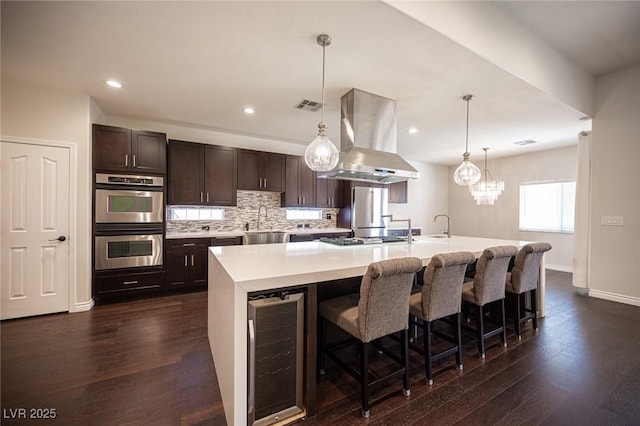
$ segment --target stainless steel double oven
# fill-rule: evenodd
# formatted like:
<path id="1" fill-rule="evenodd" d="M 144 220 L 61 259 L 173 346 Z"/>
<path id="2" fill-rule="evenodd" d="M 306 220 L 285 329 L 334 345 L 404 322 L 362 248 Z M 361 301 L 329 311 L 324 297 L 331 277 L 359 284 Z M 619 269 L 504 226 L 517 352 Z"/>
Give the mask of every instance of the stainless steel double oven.
<path id="1" fill-rule="evenodd" d="M 161 266 L 163 262 L 164 206 L 163 192 L 164 188 L 164 178 L 156 176 L 139 176 L 97 173 L 95 189 L 95 239 L 94 258 L 96 271 L 124 268 L 154 266 Z"/>

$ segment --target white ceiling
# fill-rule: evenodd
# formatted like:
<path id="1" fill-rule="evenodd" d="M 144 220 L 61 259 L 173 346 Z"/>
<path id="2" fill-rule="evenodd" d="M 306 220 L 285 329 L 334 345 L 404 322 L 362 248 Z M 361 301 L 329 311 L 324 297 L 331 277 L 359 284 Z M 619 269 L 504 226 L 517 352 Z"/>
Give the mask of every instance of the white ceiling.
<path id="1" fill-rule="evenodd" d="M 162 121 L 299 144 L 302 149 L 316 135 L 320 114 L 294 109 L 301 99 L 321 100 L 322 48 L 316 44 L 316 35 L 327 32 L 334 41 L 326 50 L 326 117 L 330 138 L 339 145 L 339 97 L 354 87 L 398 101 L 398 152 L 407 159 L 452 164 L 460 161 L 464 147 L 466 106 L 460 97 L 472 93 L 469 139 L 471 158 L 482 159 L 482 147 L 491 147 L 490 158 L 575 144 L 577 132 L 590 128 L 590 122 L 577 120 L 585 115 L 381 2 L 266 2 L 2 2 L 2 81 L 90 94 L 106 115 Z M 585 2 L 573 7 L 558 2 L 516 2 L 500 5 L 594 76 L 640 60 L 638 31 L 640 27 L 639 2 Z M 103 84 L 109 77 L 123 82 L 124 88 L 115 90 Z M 520 148 L 512 142 L 533 139 L 539 143 Z M 246 105 L 254 106 L 256 114 L 248 117 L 241 112 Z M 593 23 L 593 10 L 606 17 Z M 420 129 L 414 136 L 405 132 L 410 126 Z M 587 52 L 585 42 L 595 46 L 597 52 Z M 565 32 L 555 28 L 562 17 Z M 599 30 L 581 28 L 586 23 Z M 619 48 L 612 52 L 611 42 Z"/>

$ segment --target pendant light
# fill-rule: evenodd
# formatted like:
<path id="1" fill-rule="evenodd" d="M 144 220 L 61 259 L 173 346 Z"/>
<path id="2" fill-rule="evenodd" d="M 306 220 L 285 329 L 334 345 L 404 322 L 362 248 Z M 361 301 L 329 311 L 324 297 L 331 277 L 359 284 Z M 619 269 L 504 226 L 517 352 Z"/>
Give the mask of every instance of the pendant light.
<path id="1" fill-rule="evenodd" d="M 467 186 L 475 184 L 480 180 L 481 174 L 480 169 L 469 160 L 468 143 L 469 115 L 469 102 L 472 98 L 472 95 L 465 95 L 462 99 L 467 102 L 466 138 L 465 151 L 463 155 L 463 163 L 458 167 L 454 173 L 454 180 L 456 184 L 463 186 Z"/>
<path id="2" fill-rule="evenodd" d="M 504 189 L 504 181 L 494 180 L 487 167 L 487 152 L 490 148 L 482 148 L 485 152 L 484 173 L 484 177 L 477 183 L 469 187 L 471 193 L 478 205 L 493 205 L 496 199 L 500 196 Z"/>
<path id="3" fill-rule="evenodd" d="M 324 120 L 324 106 L 325 102 L 324 97 L 325 75 L 325 47 L 331 44 L 331 38 L 325 34 L 320 34 L 317 38 L 317 42 L 323 49 L 322 91 L 322 120 L 318 125 L 318 135 L 307 147 L 304 154 L 305 162 L 309 168 L 315 171 L 330 171 L 337 165 L 339 158 L 339 152 L 335 145 L 331 142 L 326 133 L 327 126 Z"/>

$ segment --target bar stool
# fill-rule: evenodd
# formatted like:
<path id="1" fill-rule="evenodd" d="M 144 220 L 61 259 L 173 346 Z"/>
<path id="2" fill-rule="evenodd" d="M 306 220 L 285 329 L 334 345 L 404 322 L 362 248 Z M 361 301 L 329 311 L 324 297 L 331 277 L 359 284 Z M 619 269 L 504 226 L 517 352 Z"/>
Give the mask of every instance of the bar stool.
<path id="1" fill-rule="evenodd" d="M 415 274 L 422 268 L 422 261 L 414 256 L 371 263 L 362 279 L 359 297 L 356 293 L 323 301 L 319 305 L 319 332 L 320 336 L 319 367 L 322 374 L 324 367 L 324 355 L 328 356 L 357 380 L 359 381 L 361 389 L 362 416 L 366 418 L 370 417 L 369 400 L 370 388 L 396 375 L 403 374 L 403 394 L 409 396 L 408 337 L 409 298 Z M 400 356 L 379 345 L 375 347 L 400 364 L 401 368 L 383 377 L 372 380 L 369 376 L 369 361 L 368 354 L 371 343 L 375 340 L 394 333 L 400 333 Z M 358 371 L 340 358 L 335 351 L 353 343 L 359 344 L 360 352 L 360 367 Z M 326 328 L 324 321 L 331 322 L 355 338 L 326 347 Z"/>
<path id="2" fill-rule="evenodd" d="M 410 323 L 421 328 L 423 332 L 423 349 L 415 345 L 409 346 L 424 356 L 426 381 L 429 385 L 433 384 L 432 363 L 440 359 L 455 353 L 458 368 L 462 370 L 461 313 L 461 296 L 465 273 L 468 264 L 476 260 L 472 252 L 453 252 L 440 254 L 433 256 L 424 273 L 424 283 L 420 292 L 411 295 L 409 305 Z M 454 336 L 449 336 L 432 329 L 432 323 L 438 319 L 452 318 L 454 322 Z M 432 353 L 432 333 L 454 344 L 454 346 L 436 353 Z"/>
<path id="3" fill-rule="evenodd" d="M 537 291 L 540 265 L 544 253 L 552 248 L 550 244 L 545 242 L 526 244 L 516 255 L 513 269 L 507 274 L 505 288 L 508 299 L 512 299 L 512 311 L 515 333 L 519 341 L 521 338 L 521 324 L 531 318 L 534 331 L 538 330 L 537 321 Z M 530 293 L 530 308 L 528 308 L 521 303 L 528 292 Z"/>
<path id="4" fill-rule="evenodd" d="M 476 265 L 476 271 L 473 281 L 464 282 L 462 293 L 462 301 L 475 306 L 476 316 L 475 329 L 465 325 L 465 329 L 470 329 L 476 333 L 479 353 L 481 357 L 485 359 L 485 340 L 500 333 L 503 346 L 507 346 L 504 302 L 506 277 L 508 265 L 511 257 L 516 255 L 518 250 L 516 246 L 496 246 L 484 250 Z M 484 306 L 495 301 L 500 301 L 501 309 L 501 325 L 492 330 L 484 332 L 484 323 L 485 317 Z"/>

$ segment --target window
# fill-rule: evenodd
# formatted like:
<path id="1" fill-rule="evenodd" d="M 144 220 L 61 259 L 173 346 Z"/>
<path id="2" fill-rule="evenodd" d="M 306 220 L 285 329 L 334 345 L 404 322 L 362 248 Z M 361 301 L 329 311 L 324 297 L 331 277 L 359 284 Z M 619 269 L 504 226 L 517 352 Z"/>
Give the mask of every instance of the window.
<path id="1" fill-rule="evenodd" d="M 528 231 L 574 233 L 575 187 L 575 181 L 564 181 L 566 182 L 534 183 L 520 185 L 520 206 L 519 227 L 520 231 Z"/>
<path id="2" fill-rule="evenodd" d="M 203 220 L 211 221 L 212 220 L 224 220 L 224 208 L 201 207 L 179 206 L 169 206 L 167 209 L 167 219 L 172 221 Z"/>
<path id="3" fill-rule="evenodd" d="M 286 220 L 317 220 L 322 219 L 322 209 L 286 209 Z"/>

